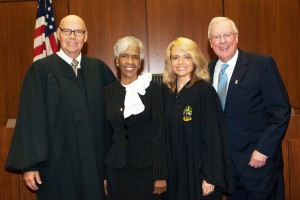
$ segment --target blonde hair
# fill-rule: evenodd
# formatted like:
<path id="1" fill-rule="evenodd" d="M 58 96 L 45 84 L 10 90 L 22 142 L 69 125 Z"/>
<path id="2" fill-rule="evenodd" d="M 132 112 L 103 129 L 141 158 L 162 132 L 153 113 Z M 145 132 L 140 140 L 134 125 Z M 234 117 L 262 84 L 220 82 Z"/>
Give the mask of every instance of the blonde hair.
<path id="1" fill-rule="evenodd" d="M 173 41 L 169 44 L 166 50 L 165 59 L 165 67 L 163 73 L 163 83 L 167 85 L 173 94 L 176 87 L 176 84 L 177 76 L 174 72 L 171 66 L 171 53 L 173 48 L 175 47 L 180 50 L 185 52 L 190 56 L 191 56 L 194 66 L 193 70 L 190 75 L 190 81 L 191 81 L 188 87 L 192 86 L 194 84 L 198 81 L 203 80 L 207 82 L 209 82 L 210 78 L 207 61 L 204 55 L 198 46 L 195 42 L 187 38 L 181 37 L 179 37 Z"/>

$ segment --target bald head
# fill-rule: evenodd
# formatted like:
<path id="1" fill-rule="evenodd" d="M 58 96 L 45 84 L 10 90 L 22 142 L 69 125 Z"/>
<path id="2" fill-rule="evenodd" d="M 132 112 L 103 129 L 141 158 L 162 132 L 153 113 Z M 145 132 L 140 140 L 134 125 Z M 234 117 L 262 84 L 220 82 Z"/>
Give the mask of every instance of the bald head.
<path id="1" fill-rule="evenodd" d="M 86 29 L 85 22 L 84 23 L 83 19 L 76 15 L 69 15 L 65 17 L 61 20 L 59 27 L 63 27 L 63 29 L 66 24 L 70 26 L 73 24 L 76 24 L 76 27 L 79 26 L 81 27 L 79 28 L 71 28 L 74 29 L 80 29 L 84 30 Z"/>
<path id="2" fill-rule="evenodd" d="M 62 51 L 70 57 L 74 59 L 75 59 L 80 55 L 81 51 L 82 48 L 85 42 L 87 41 L 88 33 L 86 29 L 85 23 L 79 16 L 75 15 L 68 15 L 62 19 L 60 23 L 59 28 L 57 31 L 57 36 L 60 43 L 60 47 Z"/>

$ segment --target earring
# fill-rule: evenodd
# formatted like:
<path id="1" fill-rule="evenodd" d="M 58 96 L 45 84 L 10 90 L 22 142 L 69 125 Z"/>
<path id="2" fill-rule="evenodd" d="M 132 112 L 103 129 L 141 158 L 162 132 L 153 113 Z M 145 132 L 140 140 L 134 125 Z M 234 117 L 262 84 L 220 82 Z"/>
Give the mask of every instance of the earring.
<path id="1" fill-rule="evenodd" d="M 139 69 L 141 66 L 138 66 Z"/>
<path id="2" fill-rule="evenodd" d="M 117 62 L 116 66 L 119 67 L 119 64 Z"/>

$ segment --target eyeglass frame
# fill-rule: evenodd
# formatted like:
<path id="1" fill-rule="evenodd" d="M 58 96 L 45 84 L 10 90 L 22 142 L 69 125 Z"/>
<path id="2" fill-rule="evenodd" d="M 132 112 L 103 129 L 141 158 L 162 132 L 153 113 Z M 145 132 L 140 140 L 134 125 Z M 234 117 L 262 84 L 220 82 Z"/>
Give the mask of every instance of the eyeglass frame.
<path id="1" fill-rule="evenodd" d="M 228 32 L 230 33 L 226 33 L 222 35 L 221 34 L 210 37 L 210 39 L 211 39 L 215 42 L 220 42 L 222 38 L 227 41 L 230 41 L 232 38 L 232 36 L 237 34 L 239 33 L 232 32 Z"/>
<path id="2" fill-rule="evenodd" d="M 65 28 L 58 27 L 61 31 L 63 35 L 68 36 L 72 35 L 73 32 L 76 37 L 80 37 L 84 36 L 84 35 L 87 30 L 83 30 L 77 29 L 74 30 Z M 67 33 L 63 31 L 70 31 L 70 33 L 69 34 L 65 34 Z M 79 32 L 81 34 L 82 32 L 82 35 L 77 35 Z"/>

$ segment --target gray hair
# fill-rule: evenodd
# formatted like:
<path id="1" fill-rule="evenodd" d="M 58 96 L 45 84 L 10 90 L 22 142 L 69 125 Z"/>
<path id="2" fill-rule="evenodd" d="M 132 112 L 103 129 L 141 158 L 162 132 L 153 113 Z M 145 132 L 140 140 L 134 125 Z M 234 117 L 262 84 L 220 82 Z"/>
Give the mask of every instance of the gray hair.
<path id="1" fill-rule="evenodd" d="M 118 40 L 114 47 L 114 53 L 116 58 L 118 58 L 120 54 L 128 48 L 132 46 L 135 47 L 139 47 L 140 51 L 140 59 L 143 60 L 144 56 L 144 48 L 143 44 L 140 39 L 138 39 L 132 36 L 127 36 Z"/>
<path id="2" fill-rule="evenodd" d="M 229 22 L 231 25 L 233 29 L 234 33 L 238 34 L 238 30 L 234 22 L 230 18 L 224 17 L 214 17 L 210 22 L 208 28 L 208 38 L 212 37 L 210 36 L 211 28 L 212 24 L 217 23 L 224 21 L 229 21 Z"/>

